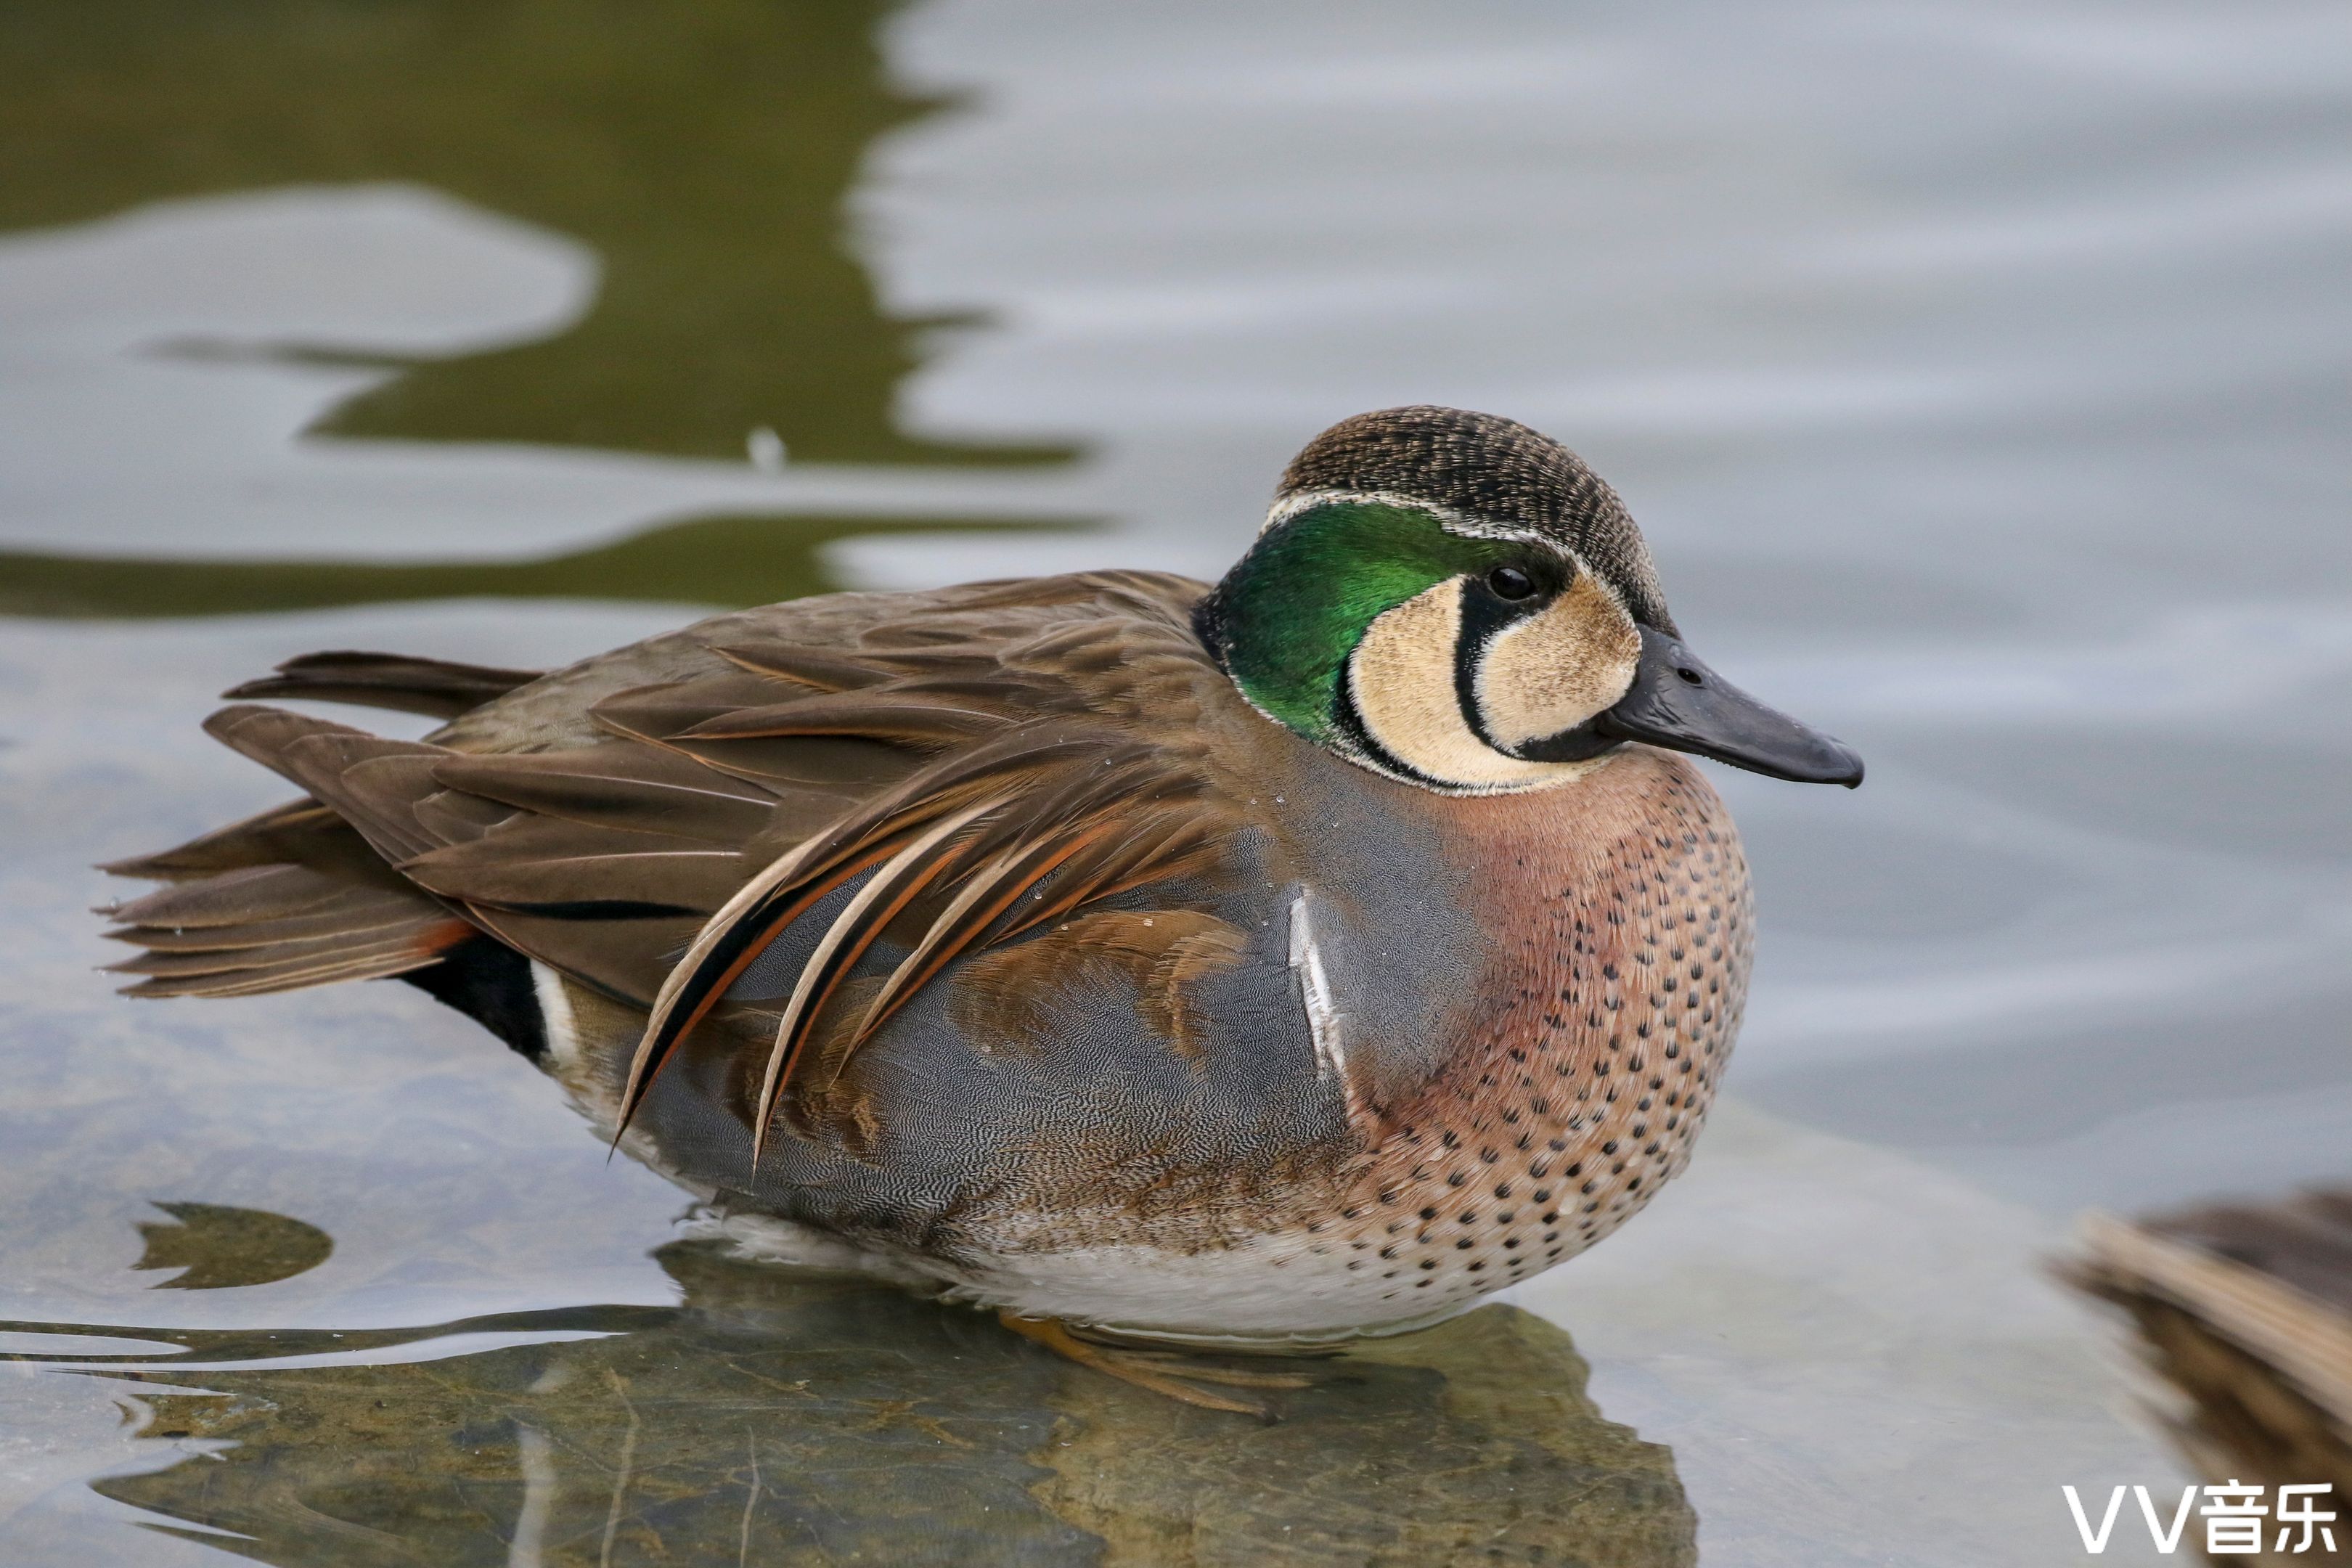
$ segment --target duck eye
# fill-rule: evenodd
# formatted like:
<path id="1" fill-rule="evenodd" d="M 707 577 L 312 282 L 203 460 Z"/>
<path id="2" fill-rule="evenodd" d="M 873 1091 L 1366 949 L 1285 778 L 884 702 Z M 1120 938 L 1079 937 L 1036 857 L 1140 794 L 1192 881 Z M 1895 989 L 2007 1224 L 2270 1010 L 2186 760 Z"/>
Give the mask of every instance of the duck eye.
<path id="1" fill-rule="evenodd" d="M 1524 600 L 1535 593 L 1537 586 L 1532 577 L 1521 569 L 1507 565 L 1494 568 L 1486 576 L 1486 584 L 1496 596 L 1507 601 Z"/>

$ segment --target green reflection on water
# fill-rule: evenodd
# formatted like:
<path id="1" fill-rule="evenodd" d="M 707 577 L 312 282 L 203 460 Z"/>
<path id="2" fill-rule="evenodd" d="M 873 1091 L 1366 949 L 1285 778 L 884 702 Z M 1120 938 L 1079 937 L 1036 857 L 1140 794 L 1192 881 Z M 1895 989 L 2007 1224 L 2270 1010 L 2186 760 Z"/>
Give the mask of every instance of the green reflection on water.
<path id="1" fill-rule="evenodd" d="M 1693 1563 L 1695 1521 L 1666 1451 L 1600 1417 L 1567 1335 L 1504 1306 L 1346 1356 L 1316 1388 L 1279 1395 L 1276 1425 L 1180 1406 L 1062 1362 L 982 1318 L 866 1284 L 755 1269 L 686 1245 L 660 1255 L 684 1295 L 677 1308 L 575 1308 L 401 1331 L 134 1330 L 0 1323 L 8 1331 L 119 1334 L 178 1345 L 204 1363 L 381 1355 L 455 1334 L 521 1334 L 534 1342 L 415 1363 L 196 1369 L 129 1357 L 79 1373 L 134 1397 L 146 1442 L 210 1449 L 92 1486 L 215 1549 L 272 1563 L 1434 1563 L 1465 1559 L 1638 1565 Z M 976 320 L 889 312 L 843 238 L 845 200 L 877 139 L 945 107 L 892 84 L 874 40 L 894 6 L 869 0 L 21 0 L 0 12 L 0 229 L 81 222 L 155 200 L 293 184 L 411 180 L 579 238 L 600 255 L 602 288 L 584 319 L 540 342 L 439 358 L 393 360 L 341 343 L 277 345 L 299 357 L 386 364 L 396 373 L 330 413 L 320 427 L 344 436 L 562 444 L 740 459 L 749 431 L 774 429 L 794 462 L 992 464 L 1066 459 L 1067 446 L 930 442 L 898 430 L 895 400 L 933 331 Z M 669 523 L 612 544 L 522 562 L 160 561 L 0 553 L 0 614 L 109 616 L 246 613 L 452 596 L 565 596 L 754 604 L 831 590 L 821 547 L 851 535 L 1077 523 L 921 518 L 722 516 Z M 141 1260 L 186 1288 L 262 1284 L 324 1260 L 332 1242 L 299 1221 L 182 1205 Z"/>
<path id="2" fill-rule="evenodd" d="M 320 561 L 226 562 L 95 557 L 0 551 L 0 614 L 52 617 L 146 617 L 281 612 L 381 602 L 471 597 L 553 597 L 677 602 L 733 607 L 773 602 L 837 589 L 825 566 L 821 547 L 844 538 L 912 532 L 1070 530 L 1092 525 L 1074 521 L 914 518 L 720 516 L 659 526 L 612 544 L 529 560 L 387 563 Z"/>
<path id="3" fill-rule="evenodd" d="M 541 342 L 419 361 L 329 415 L 322 428 L 351 436 L 562 444 L 741 458 L 750 431 L 772 427 L 795 461 L 893 463 L 1052 462 L 1073 455 L 1067 445 L 940 442 L 904 436 L 894 420 L 898 384 L 924 360 L 926 335 L 980 319 L 889 312 L 845 240 L 844 201 L 877 139 L 946 106 L 892 82 L 877 42 L 890 0 L 11 0 L 0 15 L 0 229 L 85 221 L 157 199 L 306 183 L 415 181 L 579 238 L 602 258 L 603 287 L 584 320 Z"/>
<path id="4" fill-rule="evenodd" d="M 486 1318 L 405 1332 L 100 1331 L 180 1344 L 204 1363 L 333 1352 L 362 1356 L 454 1333 L 601 1334 L 397 1364 L 199 1370 L 137 1357 L 89 1371 L 134 1395 L 142 1437 L 209 1447 L 151 1473 L 95 1479 L 103 1495 L 184 1523 L 151 1526 L 269 1563 L 1433 1563 L 1467 1561 L 1640 1565 L 1695 1563 L 1695 1521 L 1666 1450 L 1604 1420 L 1582 1393 L 1587 1371 L 1564 1332 L 1514 1308 L 1489 1306 L 1444 1326 L 1318 1364 L 1329 1374 L 1311 1389 L 1280 1395 L 1276 1424 L 1181 1406 L 1061 1361 L 970 1310 L 938 1307 L 882 1287 L 733 1263 L 700 1244 L 675 1244 L 658 1255 L 685 1296 L 678 1308 L 592 1308 Z M 89 1328 L 8 1323 L 5 1330 L 88 1333 Z"/>

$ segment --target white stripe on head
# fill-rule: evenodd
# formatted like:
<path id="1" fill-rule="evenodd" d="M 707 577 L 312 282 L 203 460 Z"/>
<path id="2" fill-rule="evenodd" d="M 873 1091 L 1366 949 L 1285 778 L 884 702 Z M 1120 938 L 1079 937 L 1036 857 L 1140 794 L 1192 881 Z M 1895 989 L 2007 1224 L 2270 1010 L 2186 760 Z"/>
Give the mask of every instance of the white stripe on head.
<path id="1" fill-rule="evenodd" d="M 1546 548 L 1564 557 L 1570 555 L 1566 546 L 1544 532 L 1523 526 L 1498 523 L 1465 513 L 1436 502 L 1401 492 L 1337 489 L 1321 489 L 1296 492 L 1276 499 L 1261 527 L 1261 535 L 1307 511 L 1330 504 L 1374 505 L 1422 511 L 1434 517 L 1445 531 L 1463 537 L 1522 542 Z"/>

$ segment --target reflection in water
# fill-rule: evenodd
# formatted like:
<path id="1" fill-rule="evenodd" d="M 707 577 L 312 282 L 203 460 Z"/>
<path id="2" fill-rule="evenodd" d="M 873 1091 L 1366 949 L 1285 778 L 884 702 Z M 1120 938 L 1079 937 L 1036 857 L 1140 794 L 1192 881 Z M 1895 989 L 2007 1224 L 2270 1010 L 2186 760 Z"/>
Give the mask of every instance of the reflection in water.
<path id="1" fill-rule="evenodd" d="M 822 546 L 845 537 L 1000 529 L 1034 531 L 1089 526 L 1078 521 L 790 516 L 698 518 L 658 526 L 612 544 L 532 560 L 402 563 L 311 561 L 235 562 L 91 557 L 33 552 L 0 552 L 0 614 L 62 617 L 146 617 L 289 611 L 369 603 L 465 597 L 551 597 L 680 602 L 730 607 L 764 604 L 836 589 L 823 560 Z"/>
<path id="2" fill-rule="evenodd" d="M 685 1294 L 678 1308 L 587 1308 L 486 1318 L 408 1331 L 100 1331 L 62 1325 L 0 1324 L 23 1332 L 125 1332 L 184 1347 L 182 1359 L 39 1357 L 135 1387 L 142 1436 L 194 1450 L 169 1468 L 95 1481 L 103 1495 L 174 1521 L 149 1526 L 269 1563 L 1163 1563 L 1541 1562 L 1638 1565 L 1694 1563 L 1696 1523 L 1666 1450 L 1604 1420 L 1582 1394 L 1587 1371 L 1564 1332 L 1502 1305 L 1328 1363 L 1317 1387 L 1277 1396 L 1283 1418 L 1271 1425 L 1177 1405 L 1062 1362 L 982 1317 L 867 1283 L 733 1263 L 700 1243 L 678 1243 L 658 1255 Z M 503 1347 L 431 1360 L 437 1341 L 488 1333 Z"/>
<path id="3" fill-rule="evenodd" d="M 302 1221 L 264 1210 L 193 1203 L 158 1202 L 154 1206 L 173 1216 L 172 1222 L 147 1222 L 138 1226 L 146 1248 L 134 1268 L 142 1270 L 176 1269 L 184 1271 L 154 1285 L 156 1289 L 208 1289 L 259 1285 L 289 1279 L 323 1264 L 333 1249 L 331 1238 L 323 1231 Z"/>
<path id="4" fill-rule="evenodd" d="M 1026 301 L 1024 341 L 925 387 L 923 404 L 1100 436 L 1105 464 L 1071 488 L 1135 512 L 1134 551 L 1199 562 L 1244 542 L 1267 466 L 1317 422 L 1377 402 L 1438 395 L 1531 417 L 1620 468 L 1687 619 L 1728 668 L 1889 757 L 1882 777 L 1831 815 L 1726 779 L 1757 867 L 1768 943 L 1731 1089 L 1796 1123 L 1727 1106 L 1668 1224 L 1630 1232 L 1527 1298 L 1572 1313 L 1612 1411 L 1670 1431 L 1721 1560 L 1952 1567 L 2042 1560 L 2070 1531 L 2054 1480 L 2159 1482 L 2163 1457 L 2104 1414 L 2104 1372 L 2059 1300 L 2025 1284 L 2053 1215 L 2319 1177 L 2352 1150 L 2352 857 L 2339 760 L 2352 749 L 2342 405 L 2352 248 L 2341 6 L 2082 5 L 1843 5 L 1118 7 L 958 0 L 888 13 L 889 72 L 986 83 L 991 114 L 949 124 L 875 74 L 871 1 L 16 0 L 0 8 L 0 226 L 76 223 L 152 200 L 311 180 L 218 251 L 274 263 L 173 308 L 166 245 L 59 238 L 76 289 L 27 264 L 0 321 L 11 344 L 0 479 L 11 537 L 55 552 L 186 533 L 185 552 L 264 553 L 314 504 L 318 553 L 419 555 L 407 517 L 449 538 L 514 498 L 540 542 L 771 501 L 694 490 L 718 465 L 475 455 L 417 441 L 309 455 L 273 443 L 358 381 L 119 354 L 248 321 L 244 344 L 444 345 L 548 268 L 407 216 L 413 290 L 379 301 L 380 267 L 272 310 L 266 282 L 371 226 L 341 181 L 397 179 L 458 192 L 600 247 L 606 286 L 591 316 L 545 345 L 401 367 L 418 436 L 511 431 L 740 459 L 763 424 L 800 459 L 908 450 L 887 409 L 923 340 L 835 247 L 848 166 L 890 169 L 852 201 L 887 220 L 887 274 L 927 300 Z M 190 721 L 214 690 L 304 646 L 395 647 L 530 665 L 638 637 L 665 613 L 459 609 L 355 615 L 296 645 L 270 626 L 106 628 L 0 620 L 0 868 L 7 871 L 0 1273 L 22 1319 L 331 1321 L 272 1302 L 348 1279 L 346 1322 L 457 1316 L 481 1307 L 405 1308 L 418 1288 L 534 1300 L 618 1298 L 614 1239 L 659 1224 L 672 1199 L 633 1168 L 590 1185 L 566 1162 L 580 1137 L 538 1083 L 383 999 L 227 1005 L 181 1023 L 108 1001 L 79 907 L 104 892 L 82 866 L 260 795 Z M 127 1261 L 116 1179 L 127 1161 L 178 1183 L 234 1172 L 241 1192 L 331 1192 L 375 1237 L 290 1285 L 78 1308 L 79 1263 Z M 109 1408 L 87 1379 L 41 1373 L 0 1419 L 0 1559 L 73 1565 L 143 1557 L 9 1539 L 14 1500 L 108 1447 Z M 873 500 L 845 474 L 810 506 L 961 507 L 931 477 Z M 904 578 L 984 574 L 898 547 L 878 565 Z M 553 1428 L 513 1473 L 577 1474 Z M 557 522 L 609 470 L 633 497 Z"/>
<path id="5" fill-rule="evenodd" d="M 752 431 L 773 430 L 791 460 L 871 463 L 1052 461 L 1070 457 L 1068 447 L 936 442 L 902 436 L 893 419 L 898 384 L 922 362 L 924 335 L 975 318 L 891 315 L 845 241 L 843 200 L 875 140 L 943 107 L 889 81 L 875 37 L 891 0 L 233 0 L 186 7 L 121 0 L 21 0 L 0 12 L 0 230 L 86 221 L 153 200 L 300 183 L 414 181 L 580 238 L 600 254 L 603 288 L 584 319 L 550 339 L 421 361 L 332 413 L 323 427 L 343 435 L 574 445 L 741 458 Z"/>

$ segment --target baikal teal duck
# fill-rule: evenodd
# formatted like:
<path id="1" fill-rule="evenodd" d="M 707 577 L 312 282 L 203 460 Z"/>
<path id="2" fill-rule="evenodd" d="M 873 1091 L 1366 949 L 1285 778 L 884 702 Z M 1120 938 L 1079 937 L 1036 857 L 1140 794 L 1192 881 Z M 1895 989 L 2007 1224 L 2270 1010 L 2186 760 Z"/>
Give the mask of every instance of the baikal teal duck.
<path id="1" fill-rule="evenodd" d="M 213 715 L 211 732 L 304 792 L 301 799 L 113 871 L 169 885 L 113 910 L 136 995 L 240 995 L 394 975 L 467 1012 L 541 1066 L 617 1143 L 717 1208 L 741 1246 L 782 1259 L 863 1269 L 985 1307 L 1059 1352 L 1193 1403 L 1255 1409 L 1244 1389 L 1291 1379 L 1182 1357 L 1181 1349 L 1308 1348 L 1429 1324 L 1593 1246 L 1685 1164 L 1738 1027 L 1752 939 L 1748 874 L 1735 828 L 1687 752 L 1792 781 L 1858 784 L 1855 754 L 1725 683 L 1684 647 L 1641 536 L 1615 493 L 1561 445 L 1507 419 L 1425 405 L 1359 416 L 1320 435 L 1289 466 L 1258 540 L 1219 584 L 1130 571 L 995 582 L 917 594 L 835 594 L 725 615 L 547 673 L 364 653 L 312 654 L 228 695 L 366 703 L 445 718 L 423 741 L 396 740 L 249 701 Z"/>

